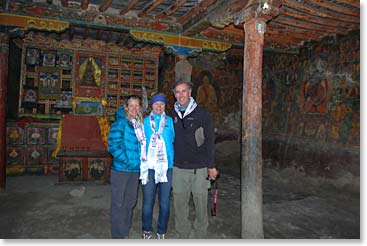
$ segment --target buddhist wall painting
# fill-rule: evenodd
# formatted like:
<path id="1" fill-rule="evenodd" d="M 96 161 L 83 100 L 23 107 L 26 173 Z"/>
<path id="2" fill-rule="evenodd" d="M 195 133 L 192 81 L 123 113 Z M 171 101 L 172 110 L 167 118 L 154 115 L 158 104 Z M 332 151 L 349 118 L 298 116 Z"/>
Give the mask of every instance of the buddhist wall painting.
<path id="1" fill-rule="evenodd" d="M 332 41 L 304 48 L 299 55 L 282 54 L 275 56 L 265 53 L 264 57 L 263 80 L 263 127 L 266 132 L 282 133 L 302 137 L 317 139 L 329 142 L 359 144 L 360 97 L 359 88 L 360 79 L 359 40 L 356 35 L 354 38 Z"/>
<path id="2" fill-rule="evenodd" d="M 49 67 L 39 67 L 38 70 L 38 82 L 39 80 L 38 89 L 38 99 L 43 100 L 52 99 L 57 100 L 55 99 L 59 99 L 60 95 L 60 86 L 61 88 L 59 69 L 53 67 L 47 68 Z"/>
<path id="3" fill-rule="evenodd" d="M 105 56 L 100 55 L 96 55 L 84 54 L 79 53 L 76 57 L 77 58 L 76 81 L 76 91 L 75 96 L 96 97 L 102 97 L 102 85 L 104 78 L 104 72 Z"/>

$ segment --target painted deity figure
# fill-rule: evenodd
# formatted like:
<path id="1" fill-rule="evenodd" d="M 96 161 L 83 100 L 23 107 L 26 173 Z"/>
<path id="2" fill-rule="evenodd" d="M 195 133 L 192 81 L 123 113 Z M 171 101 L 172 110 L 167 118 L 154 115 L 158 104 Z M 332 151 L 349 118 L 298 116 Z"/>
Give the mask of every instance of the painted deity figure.
<path id="1" fill-rule="evenodd" d="M 203 106 L 211 112 L 215 111 L 216 109 L 217 104 L 217 100 L 215 88 L 211 85 L 208 75 L 204 75 L 202 79 L 202 84 L 198 87 L 196 100 L 198 104 Z"/>
<path id="2" fill-rule="evenodd" d="M 90 57 L 84 61 L 80 67 L 80 84 L 84 86 L 98 86 L 100 85 L 101 77 L 101 70 L 98 66 L 94 59 Z"/>

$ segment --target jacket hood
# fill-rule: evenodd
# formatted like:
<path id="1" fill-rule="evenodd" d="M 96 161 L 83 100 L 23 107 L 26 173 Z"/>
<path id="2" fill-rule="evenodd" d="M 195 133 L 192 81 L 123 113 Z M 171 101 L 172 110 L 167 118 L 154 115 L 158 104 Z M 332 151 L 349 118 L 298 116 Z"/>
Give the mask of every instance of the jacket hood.
<path id="1" fill-rule="evenodd" d="M 123 118 L 126 118 L 126 114 L 124 108 L 124 106 L 120 106 L 118 110 L 115 115 L 115 120 L 119 120 Z"/>

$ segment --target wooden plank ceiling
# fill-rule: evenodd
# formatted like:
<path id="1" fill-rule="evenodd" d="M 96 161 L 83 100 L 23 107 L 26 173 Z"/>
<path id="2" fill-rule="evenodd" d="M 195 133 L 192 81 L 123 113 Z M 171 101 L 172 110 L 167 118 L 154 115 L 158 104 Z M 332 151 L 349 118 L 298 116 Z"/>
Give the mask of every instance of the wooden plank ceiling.
<path id="1" fill-rule="evenodd" d="M 351 31 L 360 29 L 360 2 L 355 0 L 72 0 L 41 0 L 13 1 L 9 0 L 2 8 L 0 12 L 42 17 L 53 19 L 70 21 L 70 28 L 65 32 L 57 35 L 62 38 L 91 38 L 113 42 L 132 47 L 140 47 L 146 45 L 133 40 L 128 33 L 130 29 L 151 30 L 158 32 L 173 33 L 178 33 L 182 35 L 232 43 L 236 47 L 242 47 L 244 36 L 243 24 L 249 17 L 253 17 L 257 13 L 259 17 L 263 17 L 267 21 L 265 36 L 265 48 L 270 48 L 282 50 L 296 50 L 306 42 L 318 41 L 327 36 L 346 34 Z"/>

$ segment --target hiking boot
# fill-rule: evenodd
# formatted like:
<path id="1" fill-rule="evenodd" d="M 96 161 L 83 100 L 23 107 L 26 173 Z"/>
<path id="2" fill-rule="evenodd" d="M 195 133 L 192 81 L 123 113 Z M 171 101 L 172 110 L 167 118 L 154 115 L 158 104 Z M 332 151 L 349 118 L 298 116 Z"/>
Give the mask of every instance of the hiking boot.
<path id="1" fill-rule="evenodd" d="M 157 233 L 157 239 L 160 239 L 164 240 L 165 238 L 165 234 L 161 234 Z"/>
<path id="2" fill-rule="evenodd" d="M 151 231 L 143 231 L 143 233 L 142 238 L 145 239 L 152 239 L 152 235 L 153 235 Z"/>

